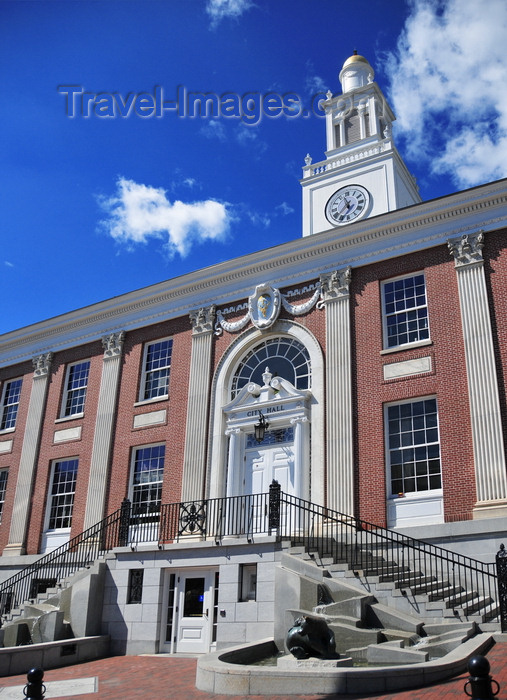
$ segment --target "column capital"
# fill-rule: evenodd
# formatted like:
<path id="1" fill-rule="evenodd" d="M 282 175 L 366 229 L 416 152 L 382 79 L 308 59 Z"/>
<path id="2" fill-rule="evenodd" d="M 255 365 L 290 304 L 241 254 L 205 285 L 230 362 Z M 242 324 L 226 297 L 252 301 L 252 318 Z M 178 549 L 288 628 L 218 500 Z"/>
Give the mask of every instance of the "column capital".
<path id="1" fill-rule="evenodd" d="M 191 311 L 189 315 L 192 328 L 193 335 L 197 335 L 209 333 L 212 333 L 214 324 L 216 310 L 216 306 L 213 305 L 209 307 L 202 307 L 199 309 Z"/>
<path id="2" fill-rule="evenodd" d="M 102 344 L 104 351 L 104 359 L 107 359 L 121 355 L 125 336 L 125 331 L 120 331 L 122 332 L 112 333 L 102 337 Z"/>
<path id="3" fill-rule="evenodd" d="M 330 273 L 327 273 L 320 276 L 321 288 L 321 300 L 318 305 L 319 309 L 328 302 L 350 297 L 349 296 L 349 291 L 352 274 L 350 266 L 340 270 L 336 270 Z"/>
<path id="4" fill-rule="evenodd" d="M 484 246 L 484 233 L 482 230 L 475 234 L 465 234 L 458 238 L 448 239 L 448 246 L 450 253 L 455 258 L 455 267 L 459 268 L 474 264 L 483 263 L 483 257 L 482 250 Z"/>
<path id="5" fill-rule="evenodd" d="M 53 354 L 52 352 L 48 352 L 37 356 L 32 359 L 34 370 L 34 379 L 43 377 L 47 377 L 50 371 Z"/>

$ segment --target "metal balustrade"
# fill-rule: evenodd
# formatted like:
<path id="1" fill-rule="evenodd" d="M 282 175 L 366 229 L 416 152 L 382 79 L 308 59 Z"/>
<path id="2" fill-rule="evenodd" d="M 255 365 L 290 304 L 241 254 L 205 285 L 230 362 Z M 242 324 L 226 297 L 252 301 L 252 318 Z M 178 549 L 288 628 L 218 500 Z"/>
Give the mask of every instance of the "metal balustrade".
<path id="1" fill-rule="evenodd" d="M 442 597 L 442 587 L 455 606 L 465 608 L 470 615 L 480 608 L 485 608 L 491 619 L 497 619 L 497 577 L 495 563 L 487 564 L 315 504 L 281 492 L 279 484 L 273 481 L 269 493 L 191 501 L 163 505 L 156 512 L 135 512 L 127 498 L 119 510 L 59 548 L 44 556 L 0 585 L 0 615 L 4 614 L 64 580 L 83 567 L 88 567 L 98 558 L 114 548 L 128 546 L 134 549 L 142 544 L 160 547 L 187 540 L 211 541 L 218 545 L 226 537 L 242 537 L 250 541 L 261 535 L 274 535 L 280 540 L 288 540 L 323 558 L 345 563 L 360 576 L 378 576 L 390 581 L 404 593 L 424 592 L 430 599 Z M 470 591 L 477 592 L 473 598 Z"/>

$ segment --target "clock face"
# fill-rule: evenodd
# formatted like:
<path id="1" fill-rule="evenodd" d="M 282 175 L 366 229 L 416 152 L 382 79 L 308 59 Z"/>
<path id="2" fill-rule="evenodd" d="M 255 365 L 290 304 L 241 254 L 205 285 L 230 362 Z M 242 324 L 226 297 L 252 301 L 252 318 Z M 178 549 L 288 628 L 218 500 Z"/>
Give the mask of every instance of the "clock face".
<path id="1" fill-rule="evenodd" d="M 358 185 L 352 185 L 342 188 L 335 193 L 328 201 L 325 212 L 328 219 L 333 225 L 344 225 L 349 223 L 358 219 L 366 213 L 370 200 L 369 192 L 364 188 Z"/>

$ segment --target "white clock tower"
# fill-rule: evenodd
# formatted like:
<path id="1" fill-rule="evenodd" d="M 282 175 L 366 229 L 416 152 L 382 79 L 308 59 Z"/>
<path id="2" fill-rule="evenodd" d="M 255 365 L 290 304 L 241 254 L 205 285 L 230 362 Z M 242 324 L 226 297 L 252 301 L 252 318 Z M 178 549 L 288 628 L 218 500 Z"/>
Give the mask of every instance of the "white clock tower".
<path id="1" fill-rule="evenodd" d="M 416 184 L 395 147 L 392 138 L 392 122 L 396 119 L 378 86 L 373 80 L 375 72 L 365 57 L 355 54 L 345 61 L 339 76 L 343 93 L 334 97 L 330 91 L 323 105 L 326 113 L 326 133 L 327 141 L 326 160 L 312 164 L 310 156 L 306 156 L 302 180 L 303 208 L 303 237 L 334 228 L 339 232 L 356 221 L 417 203 L 421 201 Z"/>

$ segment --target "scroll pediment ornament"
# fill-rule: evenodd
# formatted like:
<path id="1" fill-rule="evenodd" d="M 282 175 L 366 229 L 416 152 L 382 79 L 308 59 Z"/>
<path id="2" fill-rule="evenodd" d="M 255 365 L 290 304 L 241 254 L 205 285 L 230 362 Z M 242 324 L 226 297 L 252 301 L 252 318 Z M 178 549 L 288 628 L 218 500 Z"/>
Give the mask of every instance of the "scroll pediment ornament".
<path id="1" fill-rule="evenodd" d="M 216 311 L 215 335 L 221 335 L 224 330 L 230 333 L 239 332 L 251 321 L 256 328 L 263 330 L 270 328 L 277 320 L 282 307 L 290 314 L 294 316 L 300 316 L 310 311 L 317 303 L 321 294 L 321 285 L 317 282 L 313 296 L 304 303 L 295 305 L 290 303 L 287 295 L 282 294 L 280 290 L 267 284 L 258 285 L 248 300 L 248 311 L 242 318 L 232 322 L 226 321 L 221 310 Z"/>
<path id="2" fill-rule="evenodd" d="M 461 267 L 467 265 L 479 263 L 483 263 L 483 257 L 482 250 L 484 246 L 484 233 L 482 230 L 475 234 L 466 234 L 456 239 L 450 239 L 448 242 L 448 247 L 455 260 L 455 267 Z"/>

